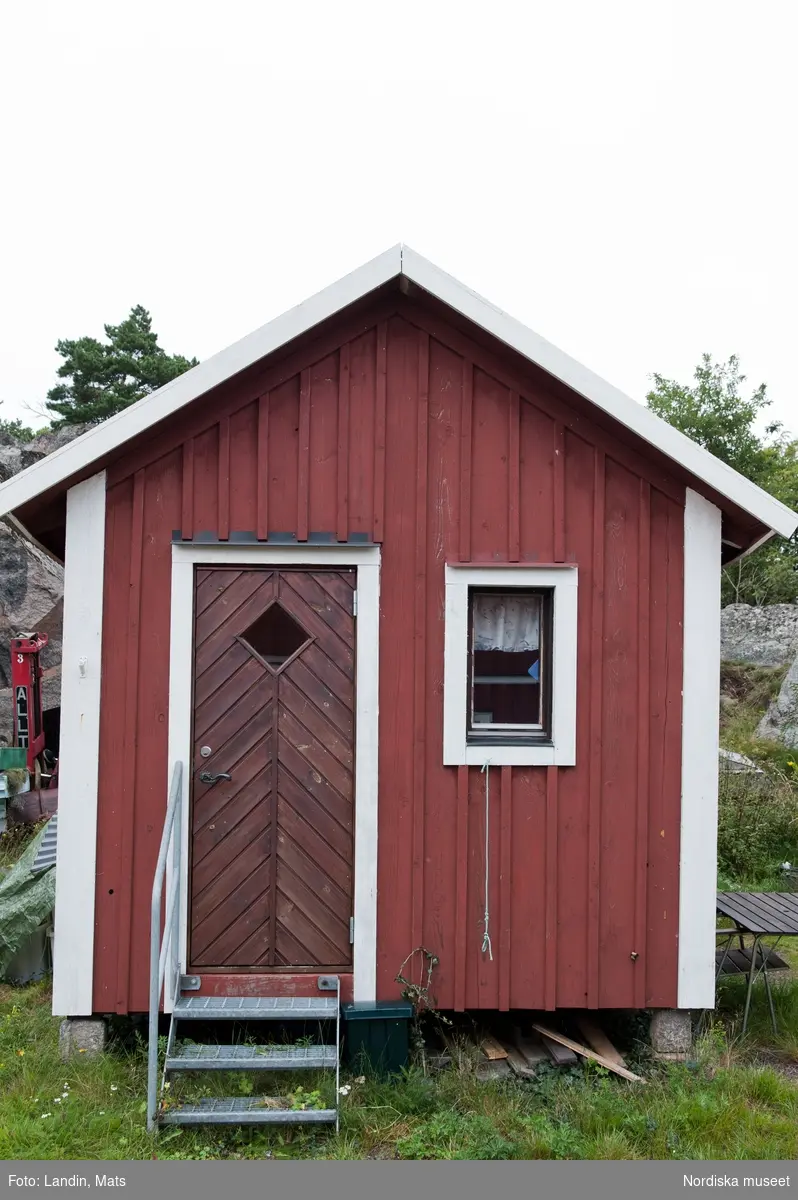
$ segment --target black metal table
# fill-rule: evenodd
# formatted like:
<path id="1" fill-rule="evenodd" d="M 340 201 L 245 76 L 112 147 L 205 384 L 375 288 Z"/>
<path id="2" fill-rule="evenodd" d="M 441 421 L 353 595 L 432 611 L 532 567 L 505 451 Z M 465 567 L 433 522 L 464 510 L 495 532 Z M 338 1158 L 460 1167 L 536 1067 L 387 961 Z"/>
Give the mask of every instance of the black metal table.
<path id="1" fill-rule="evenodd" d="M 734 922 L 735 927 L 715 930 L 718 936 L 725 938 L 725 943 L 716 950 L 717 978 L 724 974 L 747 973 L 748 979 L 743 1024 L 743 1034 L 747 1028 L 753 984 L 761 973 L 765 983 L 773 1030 L 778 1033 L 769 973 L 772 969 L 789 969 L 789 964 L 774 950 L 783 936 L 798 936 L 798 893 L 717 892 L 717 911 Z M 772 946 L 763 945 L 763 938 L 775 938 Z M 746 934 L 752 939 L 750 947 L 745 946 Z M 735 941 L 739 948 L 733 948 Z"/>

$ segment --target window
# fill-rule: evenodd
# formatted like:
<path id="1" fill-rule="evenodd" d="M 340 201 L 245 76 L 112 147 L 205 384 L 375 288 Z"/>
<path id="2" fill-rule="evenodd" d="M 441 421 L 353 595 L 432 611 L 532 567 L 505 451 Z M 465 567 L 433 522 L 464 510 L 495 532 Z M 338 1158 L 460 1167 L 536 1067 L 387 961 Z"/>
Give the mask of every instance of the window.
<path id="1" fill-rule="evenodd" d="M 501 744 L 509 739 L 525 743 L 544 740 L 549 736 L 551 619 L 551 591 L 510 590 L 469 589 L 469 716 L 468 741 L 483 742 L 489 737 Z"/>
<path id="2" fill-rule="evenodd" d="M 577 568 L 571 564 L 551 567 L 517 566 L 446 566 L 444 697 L 444 763 L 451 765 L 523 765 L 548 764 L 571 765 L 575 762 Z"/>

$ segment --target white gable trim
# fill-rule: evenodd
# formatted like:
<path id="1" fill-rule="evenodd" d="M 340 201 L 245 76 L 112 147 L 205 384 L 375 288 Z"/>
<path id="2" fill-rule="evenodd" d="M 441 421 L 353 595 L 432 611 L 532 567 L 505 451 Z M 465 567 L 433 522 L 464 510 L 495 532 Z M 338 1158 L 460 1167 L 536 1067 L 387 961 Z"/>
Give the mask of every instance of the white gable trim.
<path id="1" fill-rule="evenodd" d="M 397 245 L 327 288 L 196 367 L 0 486 L 0 516 L 13 511 L 43 492 L 63 482 L 212 389 L 397 276 L 402 275 L 590 401 L 772 531 L 789 538 L 798 526 L 798 515 L 631 398 L 405 246 Z"/>
<path id="2" fill-rule="evenodd" d="M 713 1008 L 715 1000 L 715 939 L 716 911 L 720 645 L 721 515 L 718 508 L 688 488 L 684 519 L 684 589 L 682 758 L 678 971 L 678 1008 Z"/>

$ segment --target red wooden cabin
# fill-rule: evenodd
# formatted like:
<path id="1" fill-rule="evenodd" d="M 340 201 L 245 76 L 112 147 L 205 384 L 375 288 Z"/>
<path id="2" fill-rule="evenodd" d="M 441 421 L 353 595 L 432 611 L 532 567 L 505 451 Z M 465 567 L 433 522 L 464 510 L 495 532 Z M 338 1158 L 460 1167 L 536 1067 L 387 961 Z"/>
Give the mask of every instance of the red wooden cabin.
<path id="1" fill-rule="evenodd" d="M 798 524 L 797 516 L 634 402 L 409 250 L 399 246 L 2 485 L 0 506 L 66 562 L 54 1012 L 65 1015 L 141 1012 L 147 1008 L 150 894 L 173 764 L 185 763 L 180 965 L 200 977 L 200 994 L 303 994 L 322 972 L 341 974 L 345 996 L 391 998 L 399 965 L 419 945 L 439 956 L 432 987 L 442 1009 L 689 1008 L 713 1006 L 720 565 Z"/>

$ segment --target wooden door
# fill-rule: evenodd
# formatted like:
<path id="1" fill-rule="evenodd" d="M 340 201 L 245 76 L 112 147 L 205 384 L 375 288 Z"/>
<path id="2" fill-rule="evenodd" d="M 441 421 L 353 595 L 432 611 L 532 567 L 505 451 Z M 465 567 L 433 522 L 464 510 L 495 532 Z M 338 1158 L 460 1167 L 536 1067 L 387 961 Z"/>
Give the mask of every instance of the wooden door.
<path id="1" fill-rule="evenodd" d="M 198 568 L 196 574 L 190 893 L 190 970 L 260 971 L 345 969 L 351 965 L 350 920 L 353 912 L 354 726 L 354 571 Z"/>

